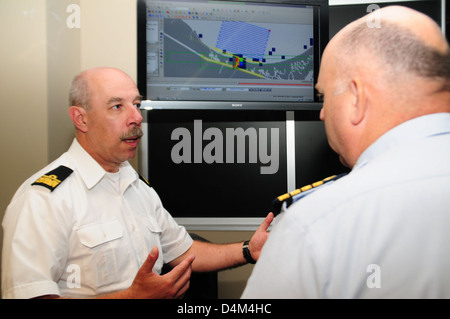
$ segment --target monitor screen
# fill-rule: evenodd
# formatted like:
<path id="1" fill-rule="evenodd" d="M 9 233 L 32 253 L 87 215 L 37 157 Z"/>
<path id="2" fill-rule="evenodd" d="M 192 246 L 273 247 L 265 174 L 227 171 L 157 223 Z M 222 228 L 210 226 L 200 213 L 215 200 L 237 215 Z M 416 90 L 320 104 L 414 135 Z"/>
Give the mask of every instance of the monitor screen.
<path id="1" fill-rule="evenodd" d="M 225 219 L 242 226 L 242 218 L 252 219 L 257 218 L 259 223 L 271 209 L 272 200 L 287 190 L 286 112 L 280 111 L 171 110 L 153 110 L 144 112 L 144 123 L 145 137 L 142 141 L 140 156 L 141 172 L 149 181 L 160 197 L 165 208 L 176 218 L 219 219 L 222 227 Z M 182 224 L 186 225 L 186 221 L 178 220 Z"/>
<path id="2" fill-rule="evenodd" d="M 268 212 L 272 210 L 272 201 L 280 195 L 335 174 L 346 172 L 346 168 L 341 165 L 337 156 L 328 145 L 323 122 L 319 120 L 319 111 L 297 111 L 293 112 L 264 110 L 244 110 L 240 111 L 220 110 L 171 110 L 155 109 L 143 111 L 144 120 L 142 125 L 145 133 L 139 154 L 140 173 L 147 179 L 160 197 L 164 206 L 178 222 L 189 229 L 206 230 L 255 230 Z"/>
<path id="3" fill-rule="evenodd" d="M 226 1 L 142 0 L 138 6 L 138 85 L 147 102 L 144 106 L 152 107 L 199 108 L 245 108 L 294 109 L 304 104 L 313 104 L 318 101 L 314 87 L 317 80 L 321 52 L 328 35 L 328 24 L 322 26 L 321 22 L 328 10 L 327 1 L 287 1 L 279 2 L 259 0 L 259 2 L 249 1 Z"/>

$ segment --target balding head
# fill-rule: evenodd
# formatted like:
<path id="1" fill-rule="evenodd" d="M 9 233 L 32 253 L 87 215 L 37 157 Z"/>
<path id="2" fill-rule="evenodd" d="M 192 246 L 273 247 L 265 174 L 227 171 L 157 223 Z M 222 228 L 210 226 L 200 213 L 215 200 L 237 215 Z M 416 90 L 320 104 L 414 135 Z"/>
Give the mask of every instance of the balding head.
<path id="1" fill-rule="evenodd" d="M 325 50 L 321 64 L 317 88 L 325 97 L 321 117 L 325 124 L 330 145 L 340 155 L 343 162 L 352 167 L 361 153 L 379 137 L 394 127 L 410 119 L 431 113 L 450 112 L 450 54 L 448 44 L 435 22 L 425 15 L 411 9 L 393 5 L 374 12 L 350 24 L 340 31 L 329 43 Z M 381 17 L 380 28 L 372 27 L 369 22 L 376 18 Z"/>
<path id="2" fill-rule="evenodd" d="M 444 54 L 448 49 L 448 44 L 443 36 L 440 28 L 434 21 L 424 14 L 409 8 L 398 6 L 390 6 L 380 10 L 382 22 L 393 23 L 402 28 L 410 32 L 426 45 L 439 51 Z M 380 14 L 375 11 L 370 14 L 361 20 L 369 20 L 374 16 Z"/>
<path id="3" fill-rule="evenodd" d="M 411 85 L 416 86 L 419 79 L 439 85 L 439 89 L 450 91 L 450 54 L 448 44 L 436 23 L 427 16 L 412 9 L 396 6 L 391 6 L 372 13 L 348 25 L 331 40 L 327 48 L 335 58 L 339 59 L 342 71 L 348 76 L 358 73 L 386 83 L 387 87 L 395 88 L 397 92 L 402 89 L 402 85 L 407 90 L 411 89 Z M 367 22 L 377 17 L 382 18 L 380 27 L 369 27 Z"/>
<path id="4" fill-rule="evenodd" d="M 101 85 L 106 80 L 113 77 L 118 76 L 123 78 L 132 82 L 133 81 L 126 73 L 119 69 L 110 67 L 95 67 L 83 71 L 79 74 L 73 79 L 69 93 L 69 106 L 80 106 L 87 110 L 91 109 L 90 108 L 90 99 L 93 90 L 97 90 L 92 86 Z"/>

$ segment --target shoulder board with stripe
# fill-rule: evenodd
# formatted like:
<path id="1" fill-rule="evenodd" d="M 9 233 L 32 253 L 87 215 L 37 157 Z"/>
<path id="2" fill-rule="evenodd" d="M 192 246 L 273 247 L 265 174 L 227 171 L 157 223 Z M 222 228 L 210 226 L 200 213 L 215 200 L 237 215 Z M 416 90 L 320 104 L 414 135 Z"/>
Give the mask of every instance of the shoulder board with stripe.
<path id="1" fill-rule="evenodd" d="M 308 195 L 324 184 L 334 181 L 346 175 L 348 173 L 344 173 L 337 175 L 333 175 L 322 180 L 300 188 L 285 194 L 281 195 L 274 199 L 272 203 L 273 213 L 276 215 L 280 213 L 283 208 L 283 204 L 285 204 L 284 210 L 291 205 L 296 201 Z"/>
<path id="2" fill-rule="evenodd" d="M 142 176 L 143 175 L 137 174 L 139 175 L 139 179 L 143 181 L 144 183 L 150 187 L 151 187 L 151 186 L 147 179 Z"/>
<path id="3" fill-rule="evenodd" d="M 38 179 L 34 182 L 31 184 L 45 187 L 52 191 L 58 187 L 73 171 L 73 170 L 65 166 L 61 165 L 55 169 L 43 175 Z"/>

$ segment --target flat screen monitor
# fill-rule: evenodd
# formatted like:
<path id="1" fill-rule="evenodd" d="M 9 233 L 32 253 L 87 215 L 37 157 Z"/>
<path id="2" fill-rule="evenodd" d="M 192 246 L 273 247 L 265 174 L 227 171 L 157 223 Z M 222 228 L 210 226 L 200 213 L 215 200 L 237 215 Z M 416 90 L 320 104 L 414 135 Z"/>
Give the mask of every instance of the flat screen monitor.
<path id="1" fill-rule="evenodd" d="M 225 110 L 185 110 L 156 109 L 143 111 L 144 118 L 143 127 L 145 134 L 141 142 L 139 167 L 140 172 L 150 183 L 160 197 L 164 206 L 179 223 L 192 230 L 255 230 L 268 212 L 272 211 L 272 203 L 275 198 L 295 189 L 346 171 L 335 154 L 328 145 L 323 123 L 319 119 L 319 111 Z"/>
<path id="2" fill-rule="evenodd" d="M 314 86 L 317 81 L 321 55 L 328 40 L 328 0 L 293 0 L 289 1 L 261 0 L 212 1 L 196 0 L 138 0 L 138 88 L 146 100 L 142 106 L 149 109 L 160 108 L 189 109 L 266 109 L 277 110 L 320 109 L 321 105 Z"/>

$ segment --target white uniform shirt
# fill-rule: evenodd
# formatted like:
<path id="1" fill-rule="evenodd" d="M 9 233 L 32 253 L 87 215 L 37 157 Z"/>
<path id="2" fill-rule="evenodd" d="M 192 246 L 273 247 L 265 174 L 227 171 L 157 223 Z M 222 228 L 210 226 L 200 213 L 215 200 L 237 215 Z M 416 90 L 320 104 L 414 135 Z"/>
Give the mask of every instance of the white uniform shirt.
<path id="1" fill-rule="evenodd" d="M 27 298 L 49 294 L 72 297 L 86 297 L 100 295 L 129 288 L 138 270 L 146 259 L 153 246 L 158 246 L 160 252 L 154 271 L 159 273 L 164 262 L 169 262 L 187 251 L 192 244 L 192 240 L 184 228 L 178 225 L 164 208 L 156 192 L 140 179 L 138 175 L 128 162 L 124 162 L 117 174 L 109 174 L 83 149 L 75 139 L 68 152 L 29 179 L 19 188 L 7 209 L 3 222 L 4 234 L 2 264 L 2 294 L 4 298 Z M 61 165 L 67 166 L 74 172 L 51 192 L 45 187 L 31 184 L 44 174 Z"/>
<path id="2" fill-rule="evenodd" d="M 351 173 L 328 186 L 318 190 L 290 206 L 273 228 L 244 291 L 243 298 L 450 298 L 450 113 L 423 116 L 404 123 L 383 135 L 361 155 Z"/>

